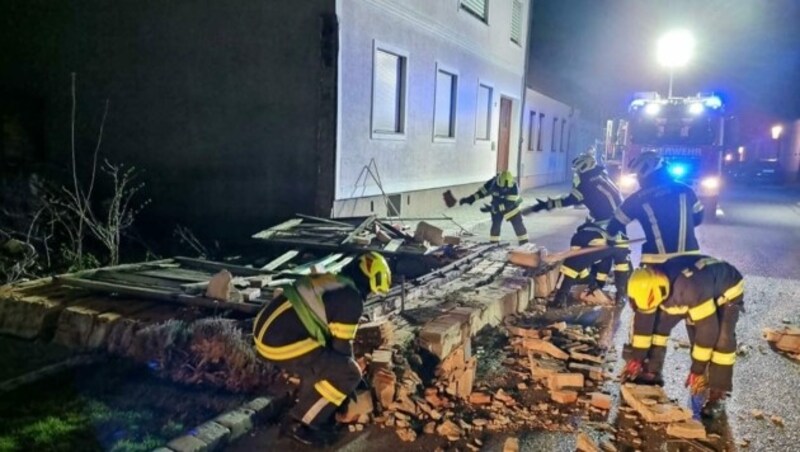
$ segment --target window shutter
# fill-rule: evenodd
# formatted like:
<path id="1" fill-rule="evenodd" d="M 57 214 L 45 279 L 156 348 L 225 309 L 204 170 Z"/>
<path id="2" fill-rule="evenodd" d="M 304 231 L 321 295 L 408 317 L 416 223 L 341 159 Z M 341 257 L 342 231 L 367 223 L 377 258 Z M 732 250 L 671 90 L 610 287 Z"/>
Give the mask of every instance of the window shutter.
<path id="1" fill-rule="evenodd" d="M 486 6 L 487 0 L 461 0 L 461 6 L 465 9 L 469 11 L 477 16 L 482 19 L 486 20 Z"/>
<path id="2" fill-rule="evenodd" d="M 512 41 L 518 44 L 521 44 L 522 28 L 522 12 L 523 6 L 521 2 L 517 0 L 514 0 L 512 7 L 511 38 Z"/>

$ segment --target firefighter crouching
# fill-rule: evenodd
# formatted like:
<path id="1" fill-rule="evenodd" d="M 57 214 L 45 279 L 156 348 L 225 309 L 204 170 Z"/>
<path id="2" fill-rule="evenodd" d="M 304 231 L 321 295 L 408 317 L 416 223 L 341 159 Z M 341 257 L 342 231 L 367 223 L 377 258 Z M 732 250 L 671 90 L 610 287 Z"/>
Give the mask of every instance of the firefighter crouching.
<path id="1" fill-rule="evenodd" d="M 391 285 L 391 272 L 383 255 L 372 252 L 363 255 L 343 270 L 344 275 L 324 274 L 306 276 L 283 288 L 283 292 L 259 313 L 254 324 L 254 335 L 256 350 L 264 359 L 290 372 L 300 375 L 301 379 L 298 401 L 281 427 L 281 433 L 307 445 L 322 446 L 335 442 L 336 436 L 332 416 L 361 382 L 362 374 L 353 357 L 352 344 L 363 309 L 364 298 L 369 292 L 387 293 Z"/>
<path id="2" fill-rule="evenodd" d="M 478 199 L 491 195 L 491 204 L 480 208 L 482 212 L 490 213 L 492 221 L 490 232 L 490 241 L 497 244 L 500 240 L 501 227 L 503 220 L 510 222 L 514 229 L 519 245 L 528 243 L 528 234 L 523 222 L 520 208 L 522 201 L 517 184 L 511 172 L 503 171 L 493 178 L 489 180 L 475 193 L 467 197 L 460 199 L 459 204 L 472 204 Z"/>
<path id="3" fill-rule="evenodd" d="M 562 264 L 553 305 L 565 307 L 571 289 L 576 283 L 589 279 L 589 292 L 604 288 L 613 266 L 617 302 L 623 303 L 626 297 L 628 276 L 631 270 L 629 254 L 629 245 L 623 240 L 614 241 L 605 229 L 616 211 L 623 202 L 620 192 L 608 175 L 604 166 L 598 164 L 594 156 L 587 153 L 576 157 L 572 163 L 574 173 L 572 190 L 568 195 L 552 199 L 538 200 L 537 204 L 523 210 L 523 214 L 583 204 L 588 208 L 590 216 L 584 224 L 579 226 L 570 243 L 572 249 L 611 245 L 607 250 L 568 258 Z"/>
<path id="4" fill-rule="evenodd" d="M 630 279 L 628 293 L 635 310 L 632 340 L 632 353 L 623 372 L 623 380 L 635 380 L 658 383 L 662 382 L 661 373 L 666 355 L 668 338 L 673 327 L 685 319 L 691 346 L 691 369 L 685 383 L 694 397 L 709 389 L 707 401 L 713 404 L 723 399 L 732 389 L 733 366 L 736 358 L 736 324 L 740 313 L 743 309 L 743 277 L 735 267 L 724 261 L 701 255 L 692 255 L 673 258 L 664 264 L 635 270 Z"/>
<path id="5" fill-rule="evenodd" d="M 692 254 L 699 254 L 700 250 L 695 233 L 695 227 L 701 224 L 703 217 L 703 207 L 693 190 L 688 186 L 674 180 L 669 173 L 662 159 L 656 151 L 645 151 L 631 161 L 630 167 L 637 175 L 640 189 L 624 200 L 613 216 L 607 229 L 611 237 L 623 232 L 627 224 L 635 220 L 641 224 L 646 240 L 642 246 L 641 264 L 646 265 L 655 265 L 662 264 L 674 257 Z"/>

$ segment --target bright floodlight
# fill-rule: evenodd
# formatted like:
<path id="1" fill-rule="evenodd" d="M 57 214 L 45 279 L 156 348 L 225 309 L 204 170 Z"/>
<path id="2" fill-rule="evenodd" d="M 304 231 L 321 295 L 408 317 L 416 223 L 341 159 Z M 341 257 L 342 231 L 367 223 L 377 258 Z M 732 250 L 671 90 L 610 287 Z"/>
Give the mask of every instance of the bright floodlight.
<path id="1" fill-rule="evenodd" d="M 693 36 L 687 30 L 676 30 L 669 32 L 659 39 L 657 46 L 658 60 L 661 65 L 671 68 L 685 66 L 692 57 L 694 52 L 695 42 Z"/>
<path id="2" fill-rule="evenodd" d="M 655 103 L 650 103 L 645 106 L 644 111 L 647 115 L 654 116 L 658 114 L 660 112 L 661 108 L 659 104 Z"/>
<path id="3" fill-rule="evenodd" d="M 781 134 L 782 134 L 783 128 L 781 125 L 776 125 L 771 128 L 771 132 L 772 138 L 776 140 L 780 138 Z"/>
<path id="4" fill-rule="evenodd" d="M 688 108 L 689 113 L 693 115 L 698 115 L 704 112 L 704 107 L 702 103 L 696 102 L 695 103 L 691 103 Z"/>

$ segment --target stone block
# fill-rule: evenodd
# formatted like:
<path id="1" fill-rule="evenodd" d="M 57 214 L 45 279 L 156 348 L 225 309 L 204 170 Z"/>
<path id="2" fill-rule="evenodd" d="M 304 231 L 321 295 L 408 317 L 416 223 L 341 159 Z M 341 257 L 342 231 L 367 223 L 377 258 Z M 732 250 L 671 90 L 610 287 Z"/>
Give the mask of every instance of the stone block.
<path id="1" fill-rule="evenodd" d="M 0 292 L 0 333 L 27 339 L 34 339 L 38 337 L 50 337 L 59 315 L 65 306 L 64 302 L 47 297 L 31 295 L 27 296 L 23 293 L 16 293 L 9 285 Z"/>
<path id="2" fill-rule="evenodd" d="M 346 400 L 347 406 L 344 413 L 337 416 L 337 420 L 342 423 L 354 423 L 364 414 L 372 414 L 374 410 L 373 399 L 372 395 L 370 391 L 361 391 L 356 394 L 356 400 Z"/>
<path id="3" fill-rule="evenodd" d="M 206 452 L 210 450 L 206 443 L 196 437 L 190 435 L 186 435 L 174 439 L 167 443 L 167 448 L 175 452 Z"/>
<path id="4" fill-rule="evenodd" d="M 229 440 L 232 441 L 247 433 L 253 429 L 253 411 L 245 408 L 240 408 L 223 414 L 214 419 L 214 422 L 226 427 L 230 430 L 230 436 Z"/>
<path id="5" fill-rule="evenodd" d="M 421 242 L 426 241 L 435 246 L 440 246 L 444 244 L 443 230 L 426 222 L 422 221 L 418 223 L 414 236 L 415 240 Z"/>
<path id="6" fill-rule="evenodd" d="M 523 347 L 529 351 L 543 355 L 548 355 L 561 360 L 565 360 L 569 358 L 569 355 L 565 352 L 551 343 L 545 340 L 532 338 L 526 338 L 523 342 Z"/>
<path id="7" fill-rule="evenodd" d="M 207 451 L 216 450 L 226 444 L 231 432 L 228 428 L 221 425 L 213 421 L 209 421 L 196 427 L 190 434 L 203 442 L 207 445 Z"/>
<path id="8" fill-rule="evenodd" d="M 622 386 L 622 396 L 625 402 L 642 416 L 646 422 L 655 423 L 669 423 L 685 421 L 692 418 L 692 413 L 688 409 L 673 404 L 669 399 L 663 388 L 656 386 L 642 385 L 638 385 L 627 383 Z"/>
<path id="9" fill-rule="evenodd" d="M 555 290 L 559 272 L 559 266 L 554 266 L 553 268 L 545 272 L 534 277 L 534 294 L 536 298 L 547 298 Z"/>
<path id="10" fill-rule="evenodd" d="M 706 439 L 707 436 L 705 428 L 701 422 L 693 419 L 682 422 L 670 423 L 667 427 L 667 435 L 674 437 L 685 439 Z"/>
<path id="11" fill-rule="evenodd" d="M 384 409 L 388 409 L 393 403 L 396 391 L 396 376 L 392 371 L 382 368 L 376 371 L 373 375 L 371 382 L 373 388 L 379 405 Z"/>
<path id="12" fill-rule="evenodd" d="M 600 452 L 600 449 L 594 441 L 587 434 L 583 432 L 579 432 L 577 436 L 576 446 L 576 450 L 580 452 Z"/>

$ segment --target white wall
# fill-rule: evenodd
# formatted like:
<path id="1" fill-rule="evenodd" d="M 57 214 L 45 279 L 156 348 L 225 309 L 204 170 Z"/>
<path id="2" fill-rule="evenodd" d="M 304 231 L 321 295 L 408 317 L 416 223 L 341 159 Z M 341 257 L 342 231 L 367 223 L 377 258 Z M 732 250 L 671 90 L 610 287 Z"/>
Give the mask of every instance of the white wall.
<path id="1" fill-rule="evenodd" d="M 577 111 L 568 105 L 551 98 L 529 88 L 526 93 L 525 113 L 523 119 L 521 180 L 522 188 L 528 188 L 566 181 L 571 177 L 569 163 L 576 153 L 580 152 L 584 149 L 577 149 L 578 136 Z M 530 120 L 532 111 L 536 113 L 533 149 L 531 149 Z M 554 152 L 551 146 L 553 134 L 553 118 L 558 118 L 558 125 L 555 130 L 556 136 L 556 148 Z M 561 142 L 561 122 L 563 118 L 567 120 L 563 137 L 563 148 Z M 545 114 L 542 124 L 542 131 L 538 130 L 538 116 L 541 112 Z M 536 133 L 541 133 L 541 151 L 536 148 Z M 570 125 L 573 129 L 570 135 Z"/>
<path id="2" fill-rule="evenodd" d="M 784 173 L 785 181 L 788 183 L 800 182 L 800 120 L 795 120 L 789 127 L 788 136 L 785 140 L 785 150 L 782 150 L 781 157 L 781 163 Z"/>
<path id="3" fill-rule="evenodd" d="M 337 0 L 337 12 L 340 22 L 340 72 L 336 200 L 377 195 L 379 190 L 372 180 L 358 180 L 364 166 L 374 159 L 381 176 L 383 188 L 388 193 L 398 193 L 467 184 L 485 180 L 496 173 L 498 125 L 501 95 L 513 99 L 509 151 L 509 169 L 516 171 L 525 41 L 527 34 L 528 0 L 523 0 L 523 19 L 522 46 L 510 41 L 512 0 L 489 0 L 488 25 L 460 8 L 457 0 Z M 407 55 L 406 129 L 404 138 L 391 140 L 371 137 L 373 51 L 376 41 Z M 434 92 L 437 63 L 458 73 L 456 128 L 455 138 L 445 143 L 433 139 Z M 477 91 L 479 82 L 494 86 L 491 141 L 475 141 Z"/>

